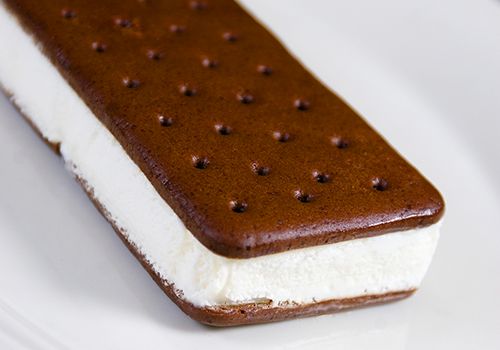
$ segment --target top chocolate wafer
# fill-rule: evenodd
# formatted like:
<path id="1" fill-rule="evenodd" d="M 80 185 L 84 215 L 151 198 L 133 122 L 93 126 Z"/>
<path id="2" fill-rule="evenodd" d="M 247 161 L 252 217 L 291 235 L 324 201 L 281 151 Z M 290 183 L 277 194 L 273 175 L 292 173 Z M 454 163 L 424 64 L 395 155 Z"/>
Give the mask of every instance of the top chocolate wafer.
<path id="1" fill-rule="evenodd" d="M 44 52 L 92 111 L 112 133 L 160 194 L 199 241 L 213 252 L 230 257 L 247 258 L 301 248 L 428 226 L 440 220 L 445 206 L 439 193 L 350 107 L 320 83 L 290 55 L 276 39 L 236 4 L 228 0 L 194 1 L 139 1 L 135 0 L 85 1 L 57 0 L 4 0 L 43 47 Z"/>

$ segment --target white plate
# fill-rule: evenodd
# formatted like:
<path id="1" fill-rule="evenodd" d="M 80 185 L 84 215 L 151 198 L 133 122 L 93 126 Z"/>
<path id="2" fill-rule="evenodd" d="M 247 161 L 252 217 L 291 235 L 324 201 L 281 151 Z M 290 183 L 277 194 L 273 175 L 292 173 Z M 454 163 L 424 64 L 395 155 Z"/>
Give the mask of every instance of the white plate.
<path id="1" fill-rule="evenodd" d="M 323 81 L 353 106 L 442 191 L 448 206 L 440 242 L 433 262 L 419 292 L 408 300 L 374 308 L 274 324 L 218 329 L 203 326 L 189 319 L 168 300 L 139 265 L 65 170 L 59 158 L 46 147 L 4 97 L 0 97 L 0 276 L 0 349 L 140 349 L 171 348 L 194 349 L 403 349 L 500 349 L 500 253 L 500 238 L 497 222 L 500 211 L 500 36 L 500 1 L 484 0 L 279 1 L 245 0 L 245 4 Z"/>

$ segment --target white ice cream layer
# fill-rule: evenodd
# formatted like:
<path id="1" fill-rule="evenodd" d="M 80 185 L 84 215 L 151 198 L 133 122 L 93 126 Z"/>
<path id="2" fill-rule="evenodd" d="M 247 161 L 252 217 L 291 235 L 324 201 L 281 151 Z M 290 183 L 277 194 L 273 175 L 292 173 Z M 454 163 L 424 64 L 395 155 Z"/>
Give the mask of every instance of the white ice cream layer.
<path id="1" fill-rule="evenodd" d="M 183 298 L 197 306 L 240 303 L 268 299 L 275 303 L 287 301 L 301 303 L 409 290 L 418 288 L 431 261 L 439 235 L 439 224 L 426 228 L 389 234 L 328 245 L 307 248 L 249 259 L 231 259 L 214 254 L 198 242 L 169 207 L 107 129 L 93 114 L 40 51 L 33 39 L 22 30 L 17 21 L 0 6 L 0 82 L 7 91 L 13 94 L 13 100 L 32 121 L 50 142 L 60 143 L 62 156 L 74 174 L 83 179 L 93 188 L 96 198 L 110 214 L 110 219 L 123 229 L 127 239 L 137 247 L 160 275 L 183 293 Z"/>

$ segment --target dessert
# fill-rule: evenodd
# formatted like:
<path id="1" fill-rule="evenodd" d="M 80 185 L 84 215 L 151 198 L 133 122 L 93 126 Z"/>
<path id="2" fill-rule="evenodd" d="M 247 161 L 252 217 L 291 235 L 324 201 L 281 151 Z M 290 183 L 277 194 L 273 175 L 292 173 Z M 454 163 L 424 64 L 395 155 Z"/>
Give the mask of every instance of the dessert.
<path id="1" fill-rule="evenodd" d="M 321 85 L 263 28 L 233 2 L 223 0 L 206 2 L 113 1 L 1 0 L 0 19 L 0 75 L 0 85 L 44 139 L 59 151 L 66 164 L 104 216 L 162 289 L 185 313 L 202 322 L 219 326 L 270 321 L 329 312 L 400 299 L 412 294 L 419 286 L 434 253 L 444 205 L 439 193 L 338 97 Z"/>

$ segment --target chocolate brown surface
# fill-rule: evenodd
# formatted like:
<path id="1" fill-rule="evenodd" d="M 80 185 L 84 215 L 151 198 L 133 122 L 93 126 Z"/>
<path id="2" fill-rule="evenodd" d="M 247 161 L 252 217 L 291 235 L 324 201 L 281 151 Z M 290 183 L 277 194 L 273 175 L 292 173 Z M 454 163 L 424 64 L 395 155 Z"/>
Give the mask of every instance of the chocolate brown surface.
<path id="1" fill-rule="evenodd" d="M 277 40 L 232 1 L 212 0 L 204 2 L 207 6 L 193 6 L 191 1 L 84 0 L 3 0 L 20 19 L 24 28 L 42 44 L 45 53 L 95 114 L 107 127 L 193 234 L 207 247 L 224 256 L 246 258 L 288 250 L 426 226 L 438 221 L 443 214 L 444 204 L 438 192 L 350 108 L 315 79 L 279 44 Z"/>

